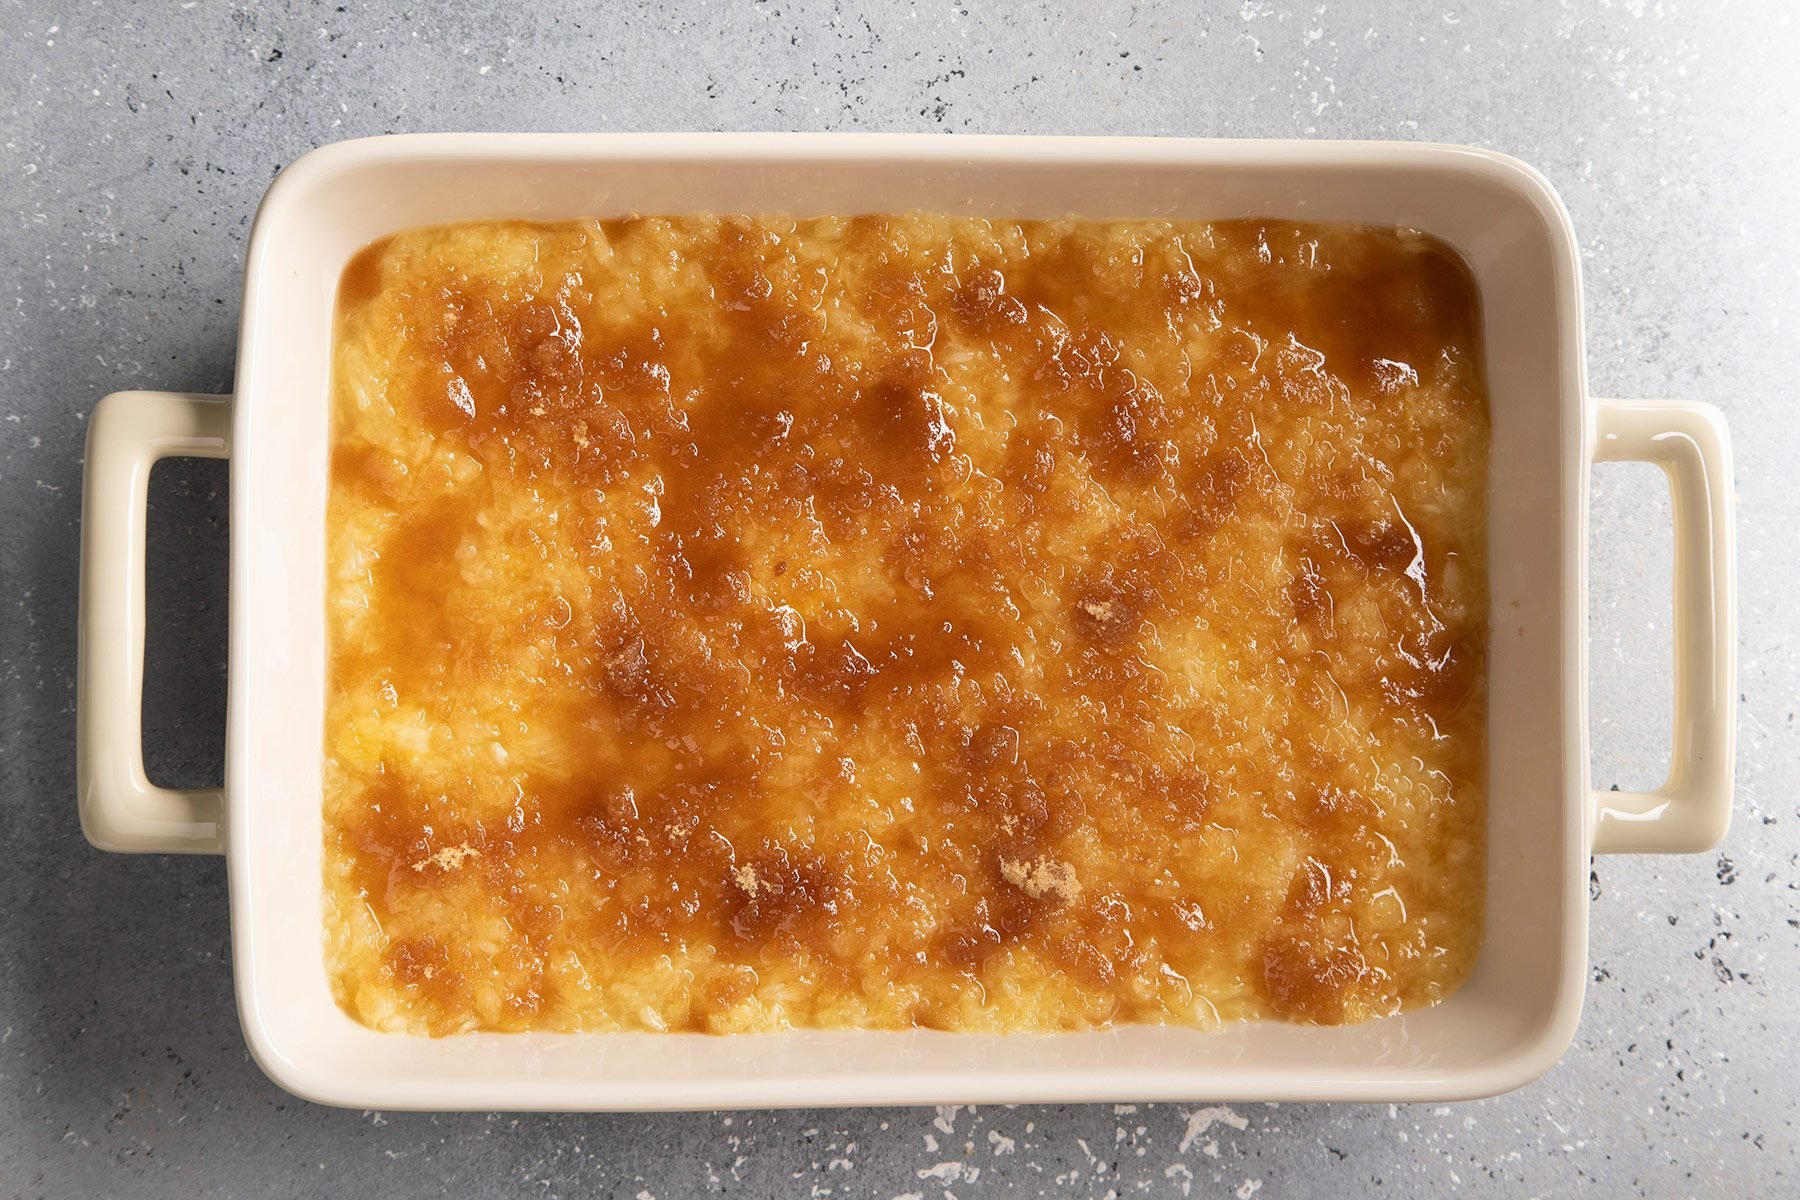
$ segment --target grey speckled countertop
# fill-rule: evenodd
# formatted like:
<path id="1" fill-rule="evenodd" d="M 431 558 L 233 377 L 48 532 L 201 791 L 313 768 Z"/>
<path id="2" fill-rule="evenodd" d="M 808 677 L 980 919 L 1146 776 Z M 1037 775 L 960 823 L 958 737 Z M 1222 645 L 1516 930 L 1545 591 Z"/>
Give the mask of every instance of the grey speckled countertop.
<path id="1" fill-rule="evenodd" d="M 1800 809 L 1795 717 L 1800 675 L 1796 401 L 1800 401 L 1800 129 L 1793 82 L 1800 14 L 1781 0 L 1713 7 L 1679 0 L 1350 4 L 1113 5 L 714 3 L 479 5 L 448 15 L 441 7 L 14 2 L 0 14 L 0 457 L 0 1179 L 3 1195 L 413 1195 L 819 1196 L 1142 1195 L 1441 1194 L 1800 1195 Z M 1429 139 L 1494 147 L 1536 163 L 1562 191 L 1582 240 L 1592 383 L 1599 395 L 1693 396 L 1724 408 L 1737 439 L 1742 591 L 1740 791 L 1734 831 L 1716 855 L 1601 860 L 1592 874 L 1592 985 L 1576 1045 L 1548 1078 L 1493 1102 L 1434 1107 L 1146 1106 L 612 1116 L 411 1115 L 330 1111 L 284 1096 L 247 1059 L 233 1008 L 222 861 L 101 855 L 77 830 L 72 773 L 77 539 L 85 416 L 114 388 L 229 389 L 246 224 L 274 171 L 317 144 L 385 131 L 539 129 L 867 129 Z M 1596 474 L 1591 609 L 1595 783 L 1654 784 L 1669 742 L 1668 508 L 1652 469 L 1609 466 Z M 189 460 L 164 468 L 153 490 L 149 734 L 153 771 L 166 783 L 216 780 L 223 738 L 225 469 Z"/>

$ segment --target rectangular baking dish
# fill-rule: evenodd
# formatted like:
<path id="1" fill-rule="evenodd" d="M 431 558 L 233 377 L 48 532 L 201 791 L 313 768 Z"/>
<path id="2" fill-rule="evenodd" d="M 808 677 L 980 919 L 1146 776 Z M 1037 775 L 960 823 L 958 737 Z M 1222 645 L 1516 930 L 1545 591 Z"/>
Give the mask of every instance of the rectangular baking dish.
<path id="1" fill-rule="evenodd" d="M 1720 415 L 1705 404 L 1592 400 L 1586 392 L 1579 268 L 1569 217 L 1543 176 L 1506 156 L 1460 147 L 1374 143 L 846 135 L 423 135 L 353 141 L 314 151 L 280 173 L 259 209 L 250 243 L 234 397 L 132 392 L 108 396 L 93 413 L 84 504 L 78 759 L 82 828 L 102 849 L 227 854 L 238 1004 L 250 1050 L 276 1083 L 310 1100 L 364 1108 L 598 1110 L 923 1103 L 1169 1100 L 1439 1100 L 1494 1094 L 1529 1082 L 1557 1061 L 1577 1026 L 1585 977 L 1589 852 L 1706 850 L 1724 836 L 1733 786 L 1734 602 L 1728 442 Z M 715 211 L 823 214 L 915 209 L 1005 217 L 1283 218 L 1410 226 L 1446 240 L 1470 262 L 1482 291 L 1492 404 L 1489 863 L 1485 947 L 1466 986 L 1435 1008 L 1344 1029 L 1258 1022 L 1208 1032 L 1163 1026 L 1038 1036 L 828 1030 L 722 1037 L 680 1034 L 477 1034 L 438 1040 L 373 1033 L 340 1012 L 327 988 L 321 930 L 321 755 L 324 702 L 324 573 L 330 344 L 336 279 L 349 257 L 368 241 L 405 228 L 453 221 Z M 1665 467 L 1675 495 L 1676 740 L 1668 781 L 1653 793 L 1590 793 L 1585 705 L 1587 495 L 1590 463 L 1621 458 Z M 225 787 L 171 792 L 147 782 L 140 747 L 145 489 L 151 464 L 171 454 L 231 457 L 230 673 Z"/>

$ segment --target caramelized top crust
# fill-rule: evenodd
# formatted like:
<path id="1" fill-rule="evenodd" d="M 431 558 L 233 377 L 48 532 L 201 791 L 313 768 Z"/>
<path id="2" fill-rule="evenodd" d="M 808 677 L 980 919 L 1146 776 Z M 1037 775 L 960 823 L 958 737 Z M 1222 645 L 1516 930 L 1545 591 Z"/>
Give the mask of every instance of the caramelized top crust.
<path id="1" fill-rule="evenodd" d="M 340 1001 L 364 1022 L 392 1029 L 759 1029 L 791 1024 L 1012 1030 L 1263 1015 L 1343 1023 L 1435 1001 L 1461 982 L 1480 940 L 1483 857 L 1486 409 L 1475 285 L 1445 246 L 1401 230 L 1257 223 L 992 221 L 913 215 L 815 219 L 684 217 L 555 224 L 495 223 L 415 231 L 367 247 L 342 276 L 334 368 L 327 797 L 328 956 Z"/>

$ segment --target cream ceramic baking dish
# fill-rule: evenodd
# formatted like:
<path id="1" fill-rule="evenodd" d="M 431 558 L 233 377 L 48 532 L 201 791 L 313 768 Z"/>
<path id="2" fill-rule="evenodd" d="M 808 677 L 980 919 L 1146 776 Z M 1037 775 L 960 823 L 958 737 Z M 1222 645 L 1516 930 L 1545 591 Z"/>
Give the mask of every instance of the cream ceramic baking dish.
<path id="1" fill-rule="evenodd" d="M 1398 1101 L 1472 1097 L 1517 1087 L 1550 1068 L 1573 1036 L 1585 982 L 1588 854 L 1706 850 L 1726 831 L 1733 783 L 1734 601 L 1728 441 L 1719 413 L 1700 403 L 1598 401 L 1586 394 L 1578 259 L 1568 215 L 1544 178 L 1517 161 L 1475 149 L 1404 144 L 832 135 L 429 135 L 346 142 L 306 155 L 277 178 L 257 213 L 248 259 L 235 396 L 115 393 L 94 410 L 84 502 L 78 759 L 81 824 L 101 849 L 227 854 L 239 1009 L 251 1052 L 276 1082 L 309 1100 L 369 1108 L 651 1109 L 750 1106 L 1193 1099 Z M 1439 1006 L 1353 1027 L 1242 1024 L 1211 1032 L 1152 1026 L 1044 1036 L 838 1031 L 713 1037 L 682 1034 L 479 1034 L 436 1040 L 374 1033 L 340 1012 L 327 987 L 321 931 L 321 772 L 329 352 L 335 284 L 348 258 L 368 241 L 407 227 L 496 217 L 548 219 L 699 210 L 817 214 L 914 209 L 1001 216 L 1228 218 L 1258 216 L 1412 226 L 1450 242 L 1473 266 L 1483 297 L 1492 407 L 1488 920 L 1481 957 L 1467 985 Z M 1673 484 L 1676 545 L 1676 755 L 1664 787 L 1644 794 L 1590 792 L 1585 704 L 1585 563 L 1589 464 L 1624 459 L 1659 463 Z M 140 751 L 145 493 L 151 464 L 169 454 L 231 457 L 230 691 L 225 787 L 180 793 L 149 784 Z"/>

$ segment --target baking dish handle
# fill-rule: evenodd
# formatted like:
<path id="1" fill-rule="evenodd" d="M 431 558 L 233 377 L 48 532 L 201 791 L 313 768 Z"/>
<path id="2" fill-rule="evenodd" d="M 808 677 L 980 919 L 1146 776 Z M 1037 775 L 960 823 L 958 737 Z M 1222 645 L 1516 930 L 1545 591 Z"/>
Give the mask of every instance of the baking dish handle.
<path id="1" fill-rule="evenodd" d="M 1729 438 L 1722 414 L 1710 405 L 1690 402 L 1596 400 L 1595 462 L 1644 461 L 1661 467 L 1670 481 L 1674 530 L 1674 743 L 1670 771 L 1661 788 L 1647 792 L 1598 791 L 1594 798 L 1593 852 L 1597 853 L 1696 853 L 1716 847 L 1728 831 L 1733 790 L 1736 692 L 1735 547 Z"/>
<path id="2" fill-rule="evenodd" d="M 78 624 L 77 779 L 80 818 L 84 835 L 99 849 L 126 852 L 222 853 L 224 796 L 221 789 L 165 789 L 150 783 L 142 759 L 141 715 L 144 665 L 147 484 L 154 463 L 169 456 L 226 457 L 229 450 L 231 397 L 122 391 L 106 396 L 94 409 L 88 431 L 82 517 L 81 575 Z"/>

